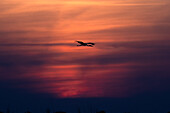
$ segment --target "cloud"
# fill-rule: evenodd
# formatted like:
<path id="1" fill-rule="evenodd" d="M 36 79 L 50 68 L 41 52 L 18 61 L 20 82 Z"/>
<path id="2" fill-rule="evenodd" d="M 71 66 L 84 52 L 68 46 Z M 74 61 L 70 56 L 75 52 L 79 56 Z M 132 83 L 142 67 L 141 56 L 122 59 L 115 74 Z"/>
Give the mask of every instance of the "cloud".
<path id="1" fill-rule="evenodd" d="M 83 7 L 79 5 L 75 6 L 67 5 L 71 7 L 60 6 L 55 9 L 57 5 L 50 5 L 50 3 L 45 6 L 41 5 L 26 4 L 11 11 L 3 12 L 5 16 L 1 18 L 1 30 L 0 34 L 1 38 L 0 63 L 0 76 L 5 88 L 6 87 L 24 89 L 36 93 L 47 93 L 58 98 L 61 97 L 125 97 L 150 92 L 164 92 L 170 89 L 168 81 L 169 79 L 169 52 L 169 25 L 167 24 L 169 21 L 169 15 L 164 15 L 163 11 L 167 12 L 169 8 L 155 5 L 154 2 L 145 4 L 145 2 L 133 3 L 128 3 L 127 5 L 131 6 L 133 5 L 138 7 L 129 7 L 124 5 L 126 4 L 115 4 L 114 7 L 99 7 L 95 5 L 103 5 L 96 1 L 87 3 L 85 4 L 93 6 Z M 68 42 L 75 39 L 83 39 L 89 41 L 94 41 L 97 45 L 93 48 L 85 48 L 87 47 L 77 48 L 74 44 Z M 85 2 L 69 2 L 75 4 L 81 4 Z M 108 1 L 105 5 L 110 5 Z M 154 5 L 149 7 L 145 5 Z M 39 10 L 36 6 L 40 6 Z"/>
<path id="2" fill-rule="evenodd" d="M 100 0 L 98 1 L 95 0 L 91 1 L 87 0 L 87 1 L 82 0 L 80 1 L 73 0 L 61 1 L 63 2 L 59 1 L 50 1 L 52 2 L 46 1 L 45 0 L 40 2 L 39 1 L 35 2 L 34 3 L 35 4 L 54 4 L 67 5 L 65 4 L 70 5 L 87 5 L 85 6 L 89 5 L 106 6 L 131 6 L 146 5 L 165 5 L 165 1 L 164 3 L 162 2 L 155 2 L 157 3 L 148 1 L 146 2 L 134 2 L 128 1 L 124 2 L 120 1 L 112 1 L 108 0 L 104 2 Z M 30 2 L 32 5 L 33 3 L 33 2 Z"/>
<path id="3" fill-rule="evenodd" d="M 20 44 L 22 43 L 16 44 L 18 43 L 14 44 L 0 44 L 0 46 L 9 46 L 7 47 L 12 46 L 75 46 L 75 44 L 71 43 L 46 43 L 42 44 L 44 43 L 38 44 L 34 44 L 32 43 L 28 44 L 30 43 L 26 44 L 28 43 Z"/>
<path id="4" fill-rule="evenodd" d="M 135 35 L 139 35 L 140 37 L 143 36 L 143 38 L 147 37 L 147 35 L 150 36 L 150 40 L 151 39 L 155 37 L 158 37 L 159 35 L 159 38 L 161 34 L 163 39 L 165 35 L 165 37 L 166 37 L 170 35 L 169 32 L 170 32 L 169 29 L 170 26 L 165 24 L 156 24 L 158 25 L 154 24 L 149 24 L 151 25 L 137 25 L 127 26 L 115 28 L 113 28 L 115 27 L 111 28 L 100 30 L 85 32 L 84 34 L 89 34 L 93 35 L 91 34 L 104 35 L 102 34 L 109 35 L 121 35 L 123 32 L 123 35 L 130 36 L 131 34 L 131 36 Z M 114 38 L 116 38 L 115 36 Z M 142 34 L 144 35 L 141 35 Z"/>

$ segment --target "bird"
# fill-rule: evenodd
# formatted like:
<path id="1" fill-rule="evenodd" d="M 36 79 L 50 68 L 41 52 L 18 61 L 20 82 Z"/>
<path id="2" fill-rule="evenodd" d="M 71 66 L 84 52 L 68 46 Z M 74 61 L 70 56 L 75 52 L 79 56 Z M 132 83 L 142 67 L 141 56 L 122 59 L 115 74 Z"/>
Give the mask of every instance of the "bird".
<path id="1" fill-rule="evenodd" d="M 91 42 L 85 43 L 81 41 L 75 41 L 81 45 L 76 45 L 79 46 L 87 46 L 92 47 L 96 44 Z"/>

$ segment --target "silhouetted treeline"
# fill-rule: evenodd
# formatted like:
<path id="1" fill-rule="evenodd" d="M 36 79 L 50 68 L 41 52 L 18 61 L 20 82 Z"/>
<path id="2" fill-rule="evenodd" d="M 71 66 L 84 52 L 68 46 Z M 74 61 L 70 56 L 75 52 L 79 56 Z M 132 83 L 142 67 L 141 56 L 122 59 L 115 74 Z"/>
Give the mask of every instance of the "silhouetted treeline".
<path id="1" fill-rule="evenodd" d="M 48 109 L 44 112 L 43 113 L 67 113 L 63 111 L 58 111 L 52 112 L 50 111 L 52 110 Z M 5 111 L 7 112 L 0 111 L 0 113 L 15 113 L 15 112 L 11 112 L 9 108 Z M 96 113 L 107 113 L 103 110 L 99 111 L 94 112 Z M 27 111 L 23 113 L 33 113 L 29 110 L 25 110 Z M 141 113 L 139 112 L 123 112 L 126 113 Z M 81 110 L 79 108 L 77 113 L 81 113 Z M 148 112 L 149 113 L 155 113 L 153 112 Z M 166 112 L 169 113 L 170 113 L 170 112 Z M 90 111 L 89 113 L 91 113 Z M 115 111 L 114 113 L 116 113 Z M 18 112 L 16 112 L 16 113 L 17 113 Z M 146 112 L 146 113 L 147 113 L 147 112 Z"/>
<path id="2" fill-rule="evenodd" d="M 61 111 L 51 112 L 50 109 L 47 109 L 45 112 L 46 113 L 67 113 L 63 111 Z M 8 110 L 7 108 L 6 112 L 0 111 L 0 113 L 13 113 L 15 112 L 10 112 L 9 108 Z M 33 113 L 29 110 L 25 110 L 27 111 L 23 113 Z M 98 113 L 105 113 L 105 111 L 101 111 L 99 112 L 95 112 Z M 81 113 L 80 109 L 79 108 L 78 113 Z M 43 112 L 43 113 L 44 113 L 44 112 Z"/>

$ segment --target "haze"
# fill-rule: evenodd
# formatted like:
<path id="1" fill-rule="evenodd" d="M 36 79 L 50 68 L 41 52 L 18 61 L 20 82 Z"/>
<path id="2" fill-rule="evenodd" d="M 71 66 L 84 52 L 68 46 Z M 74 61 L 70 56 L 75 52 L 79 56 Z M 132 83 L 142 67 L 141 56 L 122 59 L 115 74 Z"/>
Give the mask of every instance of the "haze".
<path id="1" fill-rule="evenodd" d="M 0 7 L 0 74 L 1 88 L 9 88 L 16 89 L 20 91 L 26 91 L 36 95 L 46 94 L 54 98 L 85 98 L 100 97 L 123 98 L 127 98 L 150 93 L 160 93 L 160 100 L 164 93 L 170 91 L 169 75 L 170 59 L 170 12 L 170 0 L 108 0 L 104 1 L 100 0 L 31 0 L 1 0 Z M 92 42 L 96 43 L 95 47 L 77 47 L 75 41 L 80 40 L 86 42 Z"/>

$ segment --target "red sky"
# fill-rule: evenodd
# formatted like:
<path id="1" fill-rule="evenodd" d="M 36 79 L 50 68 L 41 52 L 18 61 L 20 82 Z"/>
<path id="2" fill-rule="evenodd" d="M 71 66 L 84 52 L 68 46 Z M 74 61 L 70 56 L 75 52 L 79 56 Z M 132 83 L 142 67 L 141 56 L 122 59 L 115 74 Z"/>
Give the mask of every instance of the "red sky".
<path id="1" fill-rule="evenodd" d="M 25 89 L 33 93 L 42 93 L 49 94 L 56 98 L 77 97 L 128 97 L 140 94 L 146 92 L 157 92 L 166 91 L 170 89 L 167 85 L 170 78 L 169 65 L 170 67 L 169 60 L 170 55 L 168 52 L 170 48 L 170 13 L 169 0 L 108 0 L 104 1 L 100 0 L 32 0 L 2 0 L 0 4 L 0 54 L 0 73 L 1 81 L 10 82 L 10 85 L 3 87 L 10 87 L 14 88 Z M 96 47 L 76 47 L 75 39 L 87 42 L 92 42 L 96 43 Z M 52 46 L 51 44 L 57 44 Z"/>

